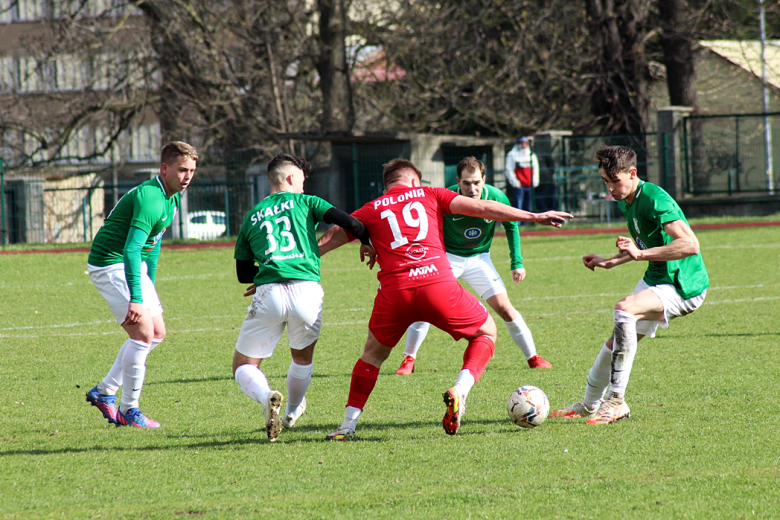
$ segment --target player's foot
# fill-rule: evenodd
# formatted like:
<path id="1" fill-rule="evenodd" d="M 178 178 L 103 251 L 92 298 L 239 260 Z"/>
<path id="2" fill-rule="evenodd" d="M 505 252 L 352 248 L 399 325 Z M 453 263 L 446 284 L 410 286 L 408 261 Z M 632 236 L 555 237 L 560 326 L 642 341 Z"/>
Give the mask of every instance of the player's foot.
<path id="1" fill-rule="evenodd" d="M 410 375 L 414 372 L 414 368 L 415 358 L 411 356 L 405 355 L 401 365 L 396 372 L 397 375 Z"/>
<path id="2" fill-rule="evenodd" d="M 465 398 L 463 398 L 454 386 L 443 394 L 444 403 L 448 407 L 442 420 L 442 424 L 445 432 L 450 435 L 455 435 L 460 427 L 461 418 L 465 410 Z"/>
<path id="3" fill-rule="evenodd" d="M 577 402 L 572 405 L 555 411 L 551 415 L 551 417 L 566 418 L 591 418 L 598 410 L 598 403 L 591 408 L 589 408 L 582 402 Z"/>
<path id="4" fill-rule="evenodd" d="M 539 355 L 536 355 L 527 360 L 527 362 L 530 368 L 542 368 L 547 369 L 552 368 L 552 364 L 547 361 Z"/>
<path id="5" fill-rule="evenodd" d="M 630 410 L 622 395 L 611 392 L 601 404 L 597 412 L 587 422 L 587 424 L 594 425 L 611 423 L 622 419 L 630 417 Z"/>
<path id="6" fill-rule="evenodd" d="M 352 441 L 355 432 L 351 428 L 339 427 L 336 431 L 331 432 L 326 435 L 326 440 L 331 441 Z"/>
<path id="7" fill-rule="evenodd" d="M 118 413 L 116 405 L 116 396 L 100 394 L 96 385 L 95 387 L 86 393 L 86 401 L 90 403 L 92 406 L 97 407 L 104 417 L 111 424 L 117 424 L 117 417 Z"/>
<path id="8" fill-rule="evenodd" d="M 282 426 L 286 429 L 292 428 L 305 411 L 307 407 L 306 397 L 304 397 L 302 401 L 298 406 L 292 413 L 286 414 L 282 417 L 281 422 Z"/>
<path id="9" fill-rule="evenodd" d="M 283 398 L 282 394 L 278 391 L 271 391 L 268 396 L 267 402 L 263 406 L 265 417 L 266 430 L 267 436 L 270 442 L 273 442 L 277 440 L 282 430 L 282 426 L 279 414 Z"/>
<path id="10" fill-rule="evenodd" d="M 117 426 L 131 426 L 141 428 L 159 428 L 161 424 L 147 417 L 137 408 L 131 408 L 124 413 L 119 410 L 117 414 Z"/>

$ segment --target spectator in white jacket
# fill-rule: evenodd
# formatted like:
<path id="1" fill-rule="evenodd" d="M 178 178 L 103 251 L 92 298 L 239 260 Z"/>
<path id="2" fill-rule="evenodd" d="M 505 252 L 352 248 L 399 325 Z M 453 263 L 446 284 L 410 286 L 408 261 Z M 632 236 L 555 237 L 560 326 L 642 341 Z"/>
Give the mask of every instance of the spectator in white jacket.
<path id="1" fill-rule="evenodd" d="M 533 188 L 539 185 L 539 164 L 537 156 L 531 149 L 529 139 L 525 137 L 520 137 L 516 145 L 507 153 L 505 165 L 505 174 L 509 189 L 509 197 L 511 204 L 515 207 L 529 212 L 533 211 L 532 202 Z"/>

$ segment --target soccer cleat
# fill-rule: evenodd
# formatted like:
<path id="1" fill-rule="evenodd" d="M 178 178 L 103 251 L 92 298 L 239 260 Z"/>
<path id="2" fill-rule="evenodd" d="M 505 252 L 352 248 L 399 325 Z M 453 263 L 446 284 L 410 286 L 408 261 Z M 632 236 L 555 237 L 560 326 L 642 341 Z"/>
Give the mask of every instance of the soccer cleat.
<path id="1" fill-rule="evenodd" d="M 448 435 L 455 435 L 460 427 L 461 418 L 465 410 L 465 398 L 463 398 L 454 386 L 443 394 L 444 403 L 448 407 L 442 420 L 442 424 L 445 431 Z"/>
<path id="2" fill-rule="evenodd" d="M 109 424 L 117 424 L 117 419 L 118 411 L 116 405 L 116 396 L 100 394 L 96 385 L 95 387 L 86 393 L 86 401 L 90 403 L 93 406 L 97 407 Z"/>
<path id="3" fill-rule="evenodd" d="M 307 407 L 306 397 L 304 397 L 302 401 L 298 406 L 292 413 L 286 414 L 282 417 L 281 422 L 282 426 L 287 429 L 292 428 L 305 411 Z"/>
<path id="4" fill-rule="evenodd" d="M 593 408 L 589 408 L 582 402 L 577 402 L 572 405 L 555 411 L 551 415 L 551 417 L 566 418 L 590 418 L 595 415 L 598 409 L 598 405 L 594 405 Z"/>
<path id="5" fill-rule="evenodd" d="M 552 368 L 552 364 L 547 361 L 539 355 L 536 355 L 527 360 L 527 362 L 530 368 L 542 368 L 547 369 Z"/>
<path id="6" fill-rule="evenodd" d="M 119 410 L 118 409 L 116 426 L 131 426 L 141 428 L 159 428 L 161 424 L 147 417 L 137 408 L 130 408 L 124 413 Z"/>
<path id="7" fill-rule="evenodd" d="M 401 365 L 396 372 L 397 375 L 411 375 L 414 371 L 415 358 L 411 356 L 405 355 Z"/>
<path id="8" fill-rule="evenodd" d="M 326 440 L 331 441 L 352 441 L 355 432 L 351 428 L 339 427 L 336 431 L 331 432 L 326 435 Z"/>
<path id="9" fill-rule="evenodd" d="M 282 425 L 279 414 L 283 398 L 282 394 L 278 391 L 271 391 L 268 396 L 268 400 L 263 407 L 265 415 L 266 433 L 270 442 L 273 442 L 277 440 L 282 430 Z"/>
<path id="10" fill-rule="evenodd" d="M 601 404 L 598 410 L 587 422 L 587 424 L 594 425 L 611 423 L 622 419 L 630 417 L 630 410 L 622 395 L 612 392 L 606 398 Z"/>

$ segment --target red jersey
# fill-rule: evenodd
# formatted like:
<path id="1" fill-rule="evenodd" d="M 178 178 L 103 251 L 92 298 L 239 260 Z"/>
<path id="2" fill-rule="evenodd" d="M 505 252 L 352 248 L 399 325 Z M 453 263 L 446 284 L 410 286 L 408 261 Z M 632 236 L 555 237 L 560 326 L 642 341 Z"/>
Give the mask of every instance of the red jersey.
<path id="1" fill-rule="evenodd" d="M 377 253 L 377 261 L 381 267 L 377 275 L 382 290 L 399 290 L 418 287 L 442 281 L 455 280 L 444 249 L 442 229 L 444 213 L 450 213 L 450 203 L 458 194 L 450 190 L 441 188 L 396 186 L 378 198 L 355 211 L 352 215 L 364 224 L 369 231 L 371 242 Z"/>

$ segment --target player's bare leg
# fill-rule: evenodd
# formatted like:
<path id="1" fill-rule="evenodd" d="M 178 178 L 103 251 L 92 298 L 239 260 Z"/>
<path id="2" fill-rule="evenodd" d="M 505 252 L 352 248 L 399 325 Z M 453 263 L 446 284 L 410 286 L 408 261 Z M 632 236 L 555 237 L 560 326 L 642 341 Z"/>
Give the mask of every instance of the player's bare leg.
<path id="1" fill-rule="evenodd" d="M 530 368 L 553 368 L 550 363 L 536 353 L 535 343 L 531 332 L 521 315 L 512 305 L 506 293 L 498 293 L 486 299 L 487 303 L 497 312 L 504 322 L 510 335 L 523 354 Z"/>
<path id="2" fill-rule="evenodd" d="M 455 435 L 459 428 L 462 416 L 465 410 L 465 403 L 471 389 L 481 376 L 494 353 L 497 334 L 496 325 L 489 313 L 487 319 L 476 333 L 467 338 L 469 342 L 463 357 L 464 363 L 454 386 L 443 394 L 444 402 L 447 407 L 442 423 L 445 432 L 450 435 Z"/>
<path id="3" fill-rule="evenodd" d="M 233 362 L 233 372 L 236 381 L 244 393 L 263 407 L 267 437 L 272 442 L 278 439 L 282 427 L 281 420 L 279 415 L 283 398 L 281 393 L 270 388 L 266 376 L 259 368 L 262 359 L 248 357 L 235 350 Z"/>
<path id="4" fill-rule="evenodd" d="M 313 369 L 313 354 L 316 341 L 307 347 L 301 350 L 291 349 L 292 360 L 287 375 L 287 401 L 285 413 L 281 420 L 283 428 L 292 428 L 305 411 L 307 406 L 305 395 L 311 380 Z"/>
<path id="5" fill-rule="evenodd" d="M 378 376 L 380 367 L 392 352 L 392 348 L 381 344 L 369 330 L 366 344 L 362 355 L 355 365 L 353 369 L 349 393 L 344 420 L 339 428 L 326 436 L 326 440 L 332 440 L 347 441 L 351 439 L 354 433 L 358 419 L 369 397 L 375 386 Z"/>

